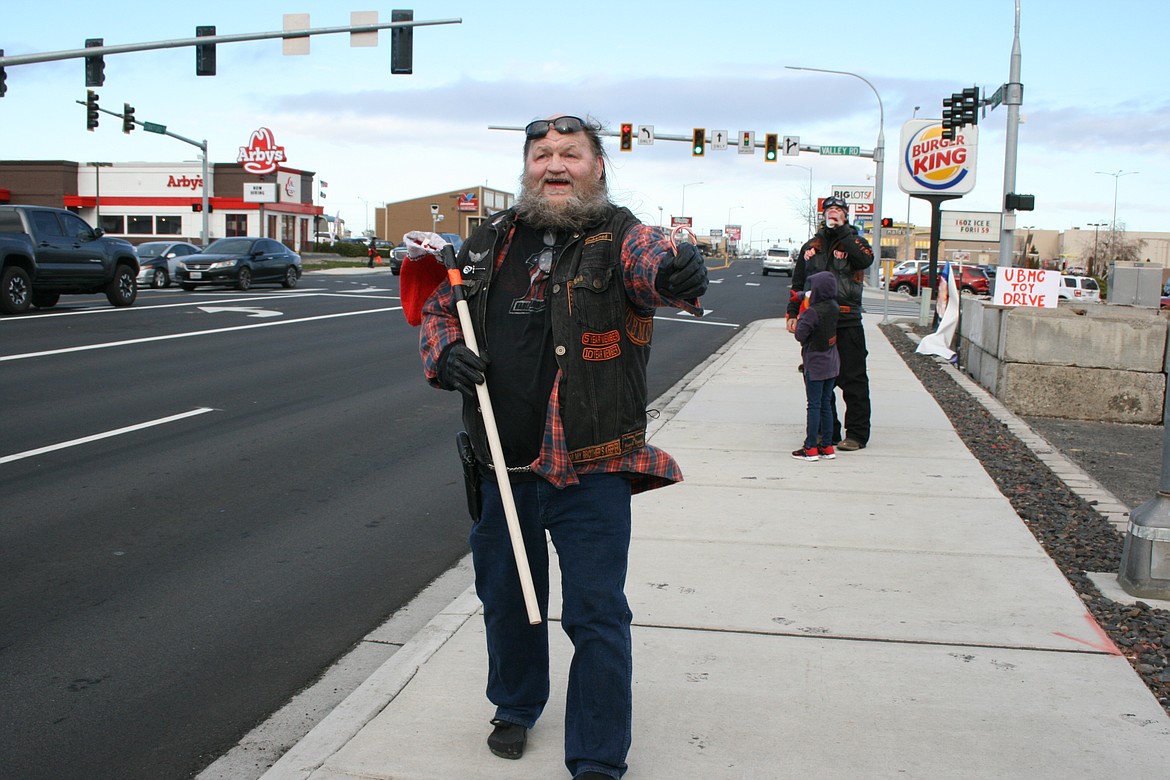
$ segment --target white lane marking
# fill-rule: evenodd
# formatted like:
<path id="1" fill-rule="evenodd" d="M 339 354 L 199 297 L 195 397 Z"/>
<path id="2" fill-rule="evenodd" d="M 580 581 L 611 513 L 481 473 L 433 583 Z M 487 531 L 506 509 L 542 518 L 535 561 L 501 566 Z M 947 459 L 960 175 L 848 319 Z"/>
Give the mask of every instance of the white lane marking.
<path id="1" fill-rule="evenodd" d="M 214 411 L 212 408 L 200 407 L 190 411 L 133 425 L 118 429 L 51 445 L 11 455 L 0 457 L 0 464 L 6 463 L 38 455 L 132 432 L 143 429 L 168 423 Z"/>
<path id="2" fill-rule="evenodd" d="M 329 319 L 394 311 L 400 311 L 403 307 L 397 306 L 363 311 L 339 313 L 287 320 L 266 322 L 222 328 L 158 336 L 50 350 L 39 352 L 0 356 L 0 363 L 36 357 L 53 356 L 63 354 L 139 344 L 232 332 L 251 329 L 287 325 Z"/>
<path id="3" fill-rule="evenodd" d="M 733 327 L 739 327 L 738 323 L 716 322 L 696 318 L 688 313 L 680 312 L 679 315 L 673 317 L 659 316 L 654 317 L 655 320 L 674 322 L 684 322 L 690 324 L 710 325 L 714 326 Z M 689 319 L 679 319 L 684 316 Z M 710 314 L 709 310 L 705 315 Z"/>
<path id="4" fill-rule="evenodd" d="M 199 306 L 199 310 L 209 313 L 231 312 L 244 313 L 250 318 L 264 318 L 282 316 L 283 312 L 269 310 L 256 307 L 223 307 Z"/>

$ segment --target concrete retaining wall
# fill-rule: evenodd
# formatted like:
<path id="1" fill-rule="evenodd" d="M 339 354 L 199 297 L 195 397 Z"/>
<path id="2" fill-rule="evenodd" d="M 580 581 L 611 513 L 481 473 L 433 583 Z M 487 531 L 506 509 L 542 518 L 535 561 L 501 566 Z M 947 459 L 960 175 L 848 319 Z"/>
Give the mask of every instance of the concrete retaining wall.
<path id="1" fill-rule="evenodd" d="M 1062 304 L 1056 309 L 993 306 L 987 300 L 963 297 L 959 350 L 961 364 L 966 372 L 1016 414 L 1127 423 L 1162 424 L 1166 389 L 1168 315 L 1151 308 L 1101 304 Z"/>

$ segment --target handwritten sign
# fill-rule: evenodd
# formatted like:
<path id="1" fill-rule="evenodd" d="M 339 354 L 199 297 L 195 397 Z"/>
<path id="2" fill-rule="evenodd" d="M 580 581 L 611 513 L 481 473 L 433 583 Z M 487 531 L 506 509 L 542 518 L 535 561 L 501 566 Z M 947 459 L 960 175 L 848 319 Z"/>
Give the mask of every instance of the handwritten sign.
<path id="1" fill-rule="evenodd" d="M 993 304 L 997 305 L 1057 308 L 1059 299 L 1060 272 L 1056 271 L 1010 267 L 1000 267 L 996 276 Z"/>

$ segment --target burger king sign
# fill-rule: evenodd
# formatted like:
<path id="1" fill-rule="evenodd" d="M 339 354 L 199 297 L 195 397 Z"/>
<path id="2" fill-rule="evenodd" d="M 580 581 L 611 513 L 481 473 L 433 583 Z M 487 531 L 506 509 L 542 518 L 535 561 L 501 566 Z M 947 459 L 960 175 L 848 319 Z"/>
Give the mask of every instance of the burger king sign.
<path id="1" fill-rule="evenodd" d="M 976 126 L 967 126 L 957 131 L 954 140 L 943 139 L 941 121 L 913 119 L 906 122 L 901 131 L 899 171 L 899 188 L 910 195 L 939 194 L 957 196 L 968 193 L 974 188 L 978 130 Z"/>

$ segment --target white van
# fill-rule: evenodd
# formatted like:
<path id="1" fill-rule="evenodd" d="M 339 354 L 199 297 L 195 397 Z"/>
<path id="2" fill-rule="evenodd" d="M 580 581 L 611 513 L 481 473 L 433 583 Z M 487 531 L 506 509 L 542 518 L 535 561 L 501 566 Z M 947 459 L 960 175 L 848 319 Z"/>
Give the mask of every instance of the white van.
<path id="1" fill-rule="evenodd" d="M 791 278 L 794 268 L 796 251 L 793 247 L 773 246 L 768 249 L 762 259 L 762 275 L 767 276 L 771 271 L 786 274 Z"/>

